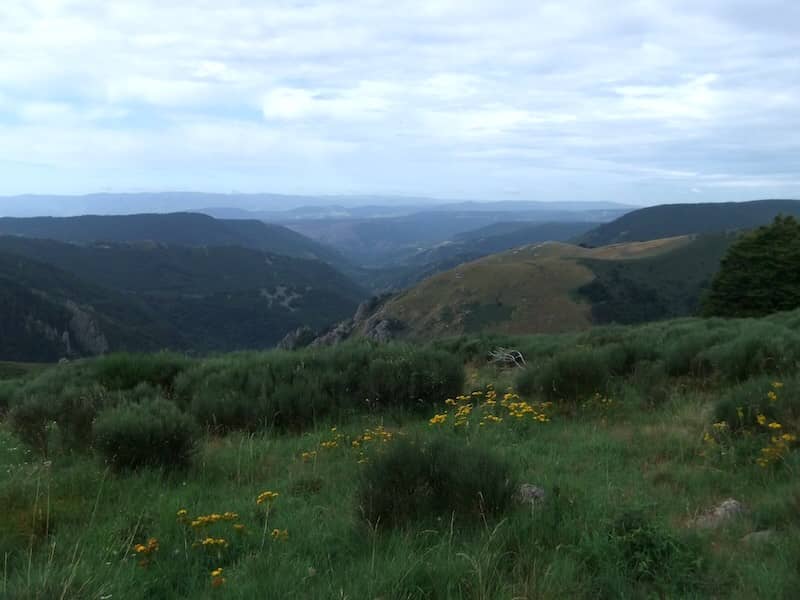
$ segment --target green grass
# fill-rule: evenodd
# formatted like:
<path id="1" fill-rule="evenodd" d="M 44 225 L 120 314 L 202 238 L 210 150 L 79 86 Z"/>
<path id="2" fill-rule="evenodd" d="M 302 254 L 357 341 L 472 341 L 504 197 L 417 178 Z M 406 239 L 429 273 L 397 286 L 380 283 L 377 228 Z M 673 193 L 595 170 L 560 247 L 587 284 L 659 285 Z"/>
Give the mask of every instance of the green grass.
<path id="1" fill-rule="evenodd" d="M 800 381 L 796 359 L 786 355 L 787 341 L 800 321 L 794 312 L 757 321 L 680 321 L 637 328 L 603 328 L 578 336 L 515 338 L 472 338 L 440 342 L 440 347 L 468 362 L 466 392 L 493 384 L 498 391 L 514 384 L 519 375 L 486 365 L 483 348 L 512 340 L 523 344 L 532 372 L 578 345 L 586 352 L 595 348 L 610 372 L 599 397 L 580 390 L 575 398 L 555 398 L 551 407 L 535 380 L 524 400 L 549 414 L 549 423 L 512 417 L 496 407 L 502 423 L 478 425 L 484 410 L 477 399 L 467 425 L 453 426 L 456 410 L 440 398 L 421 407 L 381 407 L 335 412 L 307 423 L 304 429 L 269 428 L 199 437 L 197 451 L 186 469 L 115 471 L 96 452 L 54 447 L 46 460 L 23 446 L 6 425 L 0 425 L 0 597 L 19 598 L 500 598 L 793 598 L 800 591 L 799 454 L 793 447 L 779 464 L 764 468 L 755 463 L 770 434 L 754 425 L 744 433 L 717 432 L 713 426 L 720 403 L 765 402 L 770 388 L 778 391 L 773 413 L 786 432 L 800 432 L 796 398 Z M 399 524 L 369 522 L 359 503 L 366 475 L 382 453 L 404 440 L 423 445 L 436 440 L 464 450 L 465 459 L 484 447 L 508 467 L 511 479 L 543 486 L 548 498 L 534 506 L 515 504 L 499 514 L 431 515 Z M 216 370 L 247 372 L 260 364 L 275 374 L 294 354 L 226 356 L 191 366 L 172 356 L 144 360 L 135 356 L 61 367 L 43 373 L 20 389 L 60 394 L 59 379 L 132 387 L 136 376 L 162 388 L 168 399 L 185 387 L 174 386 L 170 364 L 177 367 L 178 379 Z M 230 543 L 221 553 L 191 547 L 198 535 L 176 513 L 186 508 L 189 517 L 233 511 L 246 531 L 238 535 L 229 520 L 214 523 L 203 533 Z M 715 530 L 695 530 L 689 520 L 731 496 L 747 506 L 746 514 Z M 724 366 L 740 355 L 732 346 L 741 339 L 746 349 L 760 332 L 759 360 L 742 362 L 747 382 Z M 750 546 L 740 541 L 747 533 L 769 529 L 777 532 L 771 542 Z M 133 547 L 155 537 L 159 547 L 142 567 Z M 664 364 L 666 352 L 689 352 L 689 357 L 670 375 Z M 392 435 L 388 441 L 365 441 L 364 432 L 381 426 Z M 307 351 L 296 356 L 304 364 L 324 356 L 338 366 L 336 355 Z M 268 508 L 255 500 L 266 489 L 280 494 Z M 708 342 L 668 349 L 690 333 Z M 214 589 L 211 571 L 221 567 L 226 582 Z M 444 425 L 428 424 L 433 414 L 448 412 Z M 272 540 L 271 530 L 287 530 L 288 540 Z M 359 347 L 349 346 L 340 357 L 361 356 Z M 769 352 L 775 348 L 785 356 L 777 367 Z M 558 368 L 566 379 L 572 363 L 565 359 Z M 233 376 L 228 384 L 249 390 Z M 212 382 L 198 377 L 203 390 Z M 770 387 L 778 377 L 785 386 Z"/>
<path id="2" fill-rule="evenodd" d="M 35 373 L 47 367 L 48 365 L 40 363 L 27 363 L 0 361 L 0 380 L 18 379 L 27 375 Z"/>
<path id="3" fill-rule="evenodd" d="M 793 517 L 800 488 L 788 469 L 766 472 L 752 464 L 728 468 L 699 456 L 707 397 L 684 397 L 656 412 L 575 419 L 560 416 L 530 432 L 482 431 L 466 444 L 489 443 L 507 459 L 520 479 L 545 486 L 553 502 L 532 510 L 519 507 L 501 519 L 451 525 L 449 519 L 399 530 L 373 529 L 360 517 L 355 494 L 363 467 L 349 448 L 319 449 L 319 442 L 331 437 L 327 427 L 301 436 L 277 437 L 269 433 L 205 439 L 200 455 L 188 471 L 172 474 L 147 469 L 131 475 L 114 475 L 91 457 L 58 457 L 49 467 L 32 461 L 5 432 L 0 447 L 2 461 L 3 549 L 8 562 L 1 589 L 11 597 L 58 597 L 95 598 L 106 594 L 127 598 L 169 597 L 398 598 L 594 598 L 601 590 L 609 597 L 636 597 L 659 590 L 683 597 L 789 597 L 800 583 L 796 569 L 799 530 Z M 616 518 L 633 509 L 680 540 L 691 536 L 682 525 L 693 514 L 731 495 L 750 506 L 752 513 L 724 530 L 700 534 L 698 557 L 704 561 L 703 570 L 680 589 L 671 586 L 685 576 L 664 564 L 664 581 L 638 581 L 611 565 L 596 562 L 611 553 L 607 536 Z M 176 512 L 185 507 L 191 515 L 237 511 L 248 532 L 239 538 L 225 525 L 213 531 L 234 541 L 221 559 L 206 556 L 187 542 L 186 527 L 176 521 Z M 266 489 L 278 491 L 266 528 L 288 529 L 289 541 L 261 543 L 264 512 L 254 501 Z M 745 533 L 766 526 L 782 530 L 775 545 L 750 550 L 737 541 Z M 138 566 L 131 547 L 155 536 L 161 547 L 147 567 Z M 424 421 L 399 428 L 405 435 L 458 436 L 450 431 L 433 431 Z M 210 570 L 222 565 L 227 582 L 222 589 L 211 590 Z M 344 433 L 355 436 L 370 420 L 343 428 Z M 306 463 L 299 454 L 316 448 L 318 456 Z"/>

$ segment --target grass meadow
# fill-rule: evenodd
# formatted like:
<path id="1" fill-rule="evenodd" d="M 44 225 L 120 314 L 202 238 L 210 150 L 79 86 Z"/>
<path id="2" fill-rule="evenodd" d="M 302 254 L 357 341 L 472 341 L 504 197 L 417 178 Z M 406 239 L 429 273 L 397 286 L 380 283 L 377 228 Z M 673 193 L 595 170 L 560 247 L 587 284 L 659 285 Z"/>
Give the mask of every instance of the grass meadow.
<path id="1" fill-rule="evenodd" d="M 30 371 L 10 369 L 0 384 L 0 562 L 0 596 L 10 598 L 347 598 L 351 599 L 472 598 L 795 598 L 800 596 L 800 459 L 794 436 L 800 429 L 800 312 L 758 320 L 685 320 L 559 336 L 459 338 L 424 347 L 351 344 L 330 350 L 229 355 L 199 360 L 172 355 L 120 355 Z M 729 497 L 742 502 L 745 512 L 715 527 L 698 527 L 694 520 Z M 522 349 L 529 366 L 510 369 L 486 361 L 487 352 L 500 345 Z M 545 499 L 523 503 L 515 495 L 523 482 L 544 488 Z"/>

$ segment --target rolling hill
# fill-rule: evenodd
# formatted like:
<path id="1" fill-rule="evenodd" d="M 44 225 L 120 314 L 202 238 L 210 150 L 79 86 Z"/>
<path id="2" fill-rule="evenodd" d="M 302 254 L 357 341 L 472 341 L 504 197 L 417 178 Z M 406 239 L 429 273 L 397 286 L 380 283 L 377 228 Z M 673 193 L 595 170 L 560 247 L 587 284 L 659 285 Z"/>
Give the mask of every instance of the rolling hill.
<path id="1" fill-rule="evenodd" d="M 746 202 L 709 203 L 660 205 L 636 210 L 623 215 L 613 221 L 600 225 L 594 229 L 576 238 L 575 243 L 592 247 L 625 242 L 650 240 L 682 235 L 709 233 L 717 233 L 752 228 L 769 223 L 779 214 L 800 216 L 800 200 L 759 200 Z"/>
<path id="2" fill-rule="evenodd" d="M 0 237 L 0 288 L 3 294 L 3 334 L 0 343 L 0 360 L 49 360 L 62 356 L 96 354 L 111 350 L 149 350 L 167 348 L 201 352 L 270 347 L 291 330 L 303 325 L 321 328 L 352 313 L 366 293 L 340 273 L 321 261 L 289 257 L 238 247 L 183 247 L 148 242 L 81 245 L 10 236 Z M 81 335 L 92 342 L 81 343 Z M 66 344 L 64 331 L 72 343 Z"/>
<path id="3" fill-rule="evenodd" d="M 464 333 L 495 332 L 514 334 L 547 333 L 582 330 L 598 323 L 621 322 L 630 323 L 692 314 L 734 235 L 681 236 L 650 241 L 612 245 L 592 249 L 556 242 L 530 245 L 467 263 L 429 278 L 412 288 L 389 299 L 354 327 L 355 335 L 366 334 L 382 321 L 400 336 L 426 339 Z"/>
<path id="4" fill-rule="evenodd" d="M 406 259 L 402 264 L 374 270 L 370 278 L 372 290 L 380 291 L 405 289 L 427 277 L 488 255 L 508 250 L 513 248 L 544 241 L 566 241 L 593 228 L 596 223 L 588 222 L 550 222 L 544 223 L 520 221 L 518 222 L 501 222 L 457 234 L 452 239 L 438 244 L 430 248 L 421 250 Z"/>
<path id="5" fill-rule="evenodd" d="M 343 258 L 337 252 L 285 227 L 250 219 L 218 219 L 199 213 L 168 213 L 164 214 L 90 215 L 71 217 L 36 217 L 22 218 L 6 217 L 0 218 L 0 235 L 11 235 L 81 244 L 100 242 L 125 242 L 148 241 L 168 244 L 198 247 L 203 246 L 239 246 L 272 253 L 301 258 L 316 258 L 335 265 L 343 264 Z"/>

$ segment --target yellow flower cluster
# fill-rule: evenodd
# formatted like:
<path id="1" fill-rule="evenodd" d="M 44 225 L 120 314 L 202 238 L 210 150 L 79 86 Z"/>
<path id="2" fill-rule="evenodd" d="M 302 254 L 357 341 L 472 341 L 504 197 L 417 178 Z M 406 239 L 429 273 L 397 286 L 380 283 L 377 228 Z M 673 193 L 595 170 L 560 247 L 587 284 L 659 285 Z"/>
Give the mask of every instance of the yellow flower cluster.
<path id="1" fill-rule="evenodd" d="M 269 504 L 276 499 L 279 495 L 279 493 L 272 491 L 267 490 L 260 493 L 256 500 L 256 505 L 261 505 L 265 503 Z"/>
<path id="2" fill-rule="evenodd" d="M 341 433 L 340 433 L 336 427 L 331 428 L 332 439 L 321 442 L 320 445 L 323 449 L 333 449 L 339 447 L 341 441 L 343 441 L 345 436 Z"/>
<path id="3" fill-rule="evenodd" d="M 232 512 L 226 512 L 221 514 L 217 513 L 212 513 L 208 515 L 199 516 L 191 521 L 191 526 L 194 528 L 200 528 L 222 521 L 233 521 L 238 520 L 239 516 L 238 513 Z M 179 520 L 186 520 L 188 516 L 187 510 L 183 509 L 177 512 Z"/>
<path id="4" fill-rule="evenodd" d="M 442 424 L 447 420 L 448 414 L 446 413 L 440 413 L 442 414 L 437 414 L 432 417 L 429 421 L 429 425 L 438 425 Z"/>
<path id="5" fill-rule="evenodd" d="M 364 451 L 366 447 L 377 443 L 384 444 L 389 442 L 393 439 L 395 434 L 385 429 L 384 425 L 377 425 L 371 428 L 365 428 L 361 434 L 351 438 L 342 433 L 335 427 L 331 428 L 332 438 L 321 442 L 320 447 L 328 450 L 348 446 L 358 453 L 359 458 L 358 463 L 368 462 Z M 306 463 L 316 456 L 316 452 L 302 452 L 301 457 Z"/>
<path id="6" fill-rule="evenodd" d="M 159 543 L 157 539 L 152 537 L 148 539 L 147 544 L 138 544 L 134 546 L 134 552 L 139 555 L 146 556 L 150 555 L 159 550 Z"/>
<path id="7" fill-rule="evenodd" d="M 604 414 L 608 412 L 614 405 L 614 400 L 596 391 L 593 396 L 582 404 L 582 409 L 596 410 Z"/>
<path id="8" fill-rule="evenodd" d="M 756 459 L 756 463 L 763 468 L 782 461 L 791 449 L 791 445 L 797 441 L 796 435 L 789 433 L 779 433 L 784 428 L 781 423 L 774 421 L 766 424 L 766 418 L 762 413 L 757 416 L 758 423 L 776 433 L 770 437 L 770 443 L 761 450 L 761 455 Z"/>
<path id="9" fill-rule="evenodd" d="M 309 462 L 313 461 L 316 457 L 318 452 L 314 451 L 308 451 L 306 452 L 302 452 L 301 454 L 301 458 L 303 462 Z"/>
<path id="10" fill-rule="evenodd" d="M 225 584 L 226 579 L 223 575 L 223 568 L 217 568 L 211 572 L 211 584 L 213 588 L 218 588 Z"/>
<path id="11" fill-rule="evenodd" d="M 226 539 L 222 538 L 207 537 L 196 544 L 205 548 L 227 548 L 229 545 Z"/>
<path id="12" fill-rule="evenodd" d="M 159 543 L 157 539 L 153 537 L 148 539 L 146 544 L 136 544 L 133 548 L 134 552 L 140 557 L 139 566 L 146 567 L 150 563 L 151 555 L 159 550 Z"/>
<path id="13" fill-rule="evenodd" d="M 282 530 L 277 528 L 272 530 L 271 536 L 274 541 L 287 541 L 289 536 L 287 528 Z"/>
<path id="14" fill-rule="evenodd" d="M 539 423 L 546 423 L 550 421 L 548 411 L 553 406 L 551 402 L 540 402 L 532 403 L 523 400 L 510 388 L 503 394 L 502 399 L 498 401 L 498 394 L 492 385 L 488 385 L 485 390 L 478 390 L 451 398 L 445 399 L 445 405 L 449 408 L 444 412 L 438 413 L 429 419 L 430 426 L 444 425 L 451 417 L 455 428 L 469 428 L 471 420 L 476 416 L 479 426 L 502 423 L 507 416 L 512 423 L 527 420 Z"/>
<path id="15" fill-rule="evenodd" d="M 456 409 L 455 418 L 455 426 L 458 427 L 464 426 L 468 424 L 469 418 L 472 412 L 473 406 L 471 403 L 467 403 L 460 406 Z"/>

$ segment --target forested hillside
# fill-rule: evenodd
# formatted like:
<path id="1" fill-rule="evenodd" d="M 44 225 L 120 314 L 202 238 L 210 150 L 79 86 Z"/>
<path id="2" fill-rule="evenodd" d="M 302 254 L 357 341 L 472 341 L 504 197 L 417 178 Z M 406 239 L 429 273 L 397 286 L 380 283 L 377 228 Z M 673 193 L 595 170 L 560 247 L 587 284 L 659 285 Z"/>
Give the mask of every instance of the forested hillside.
<path id="1" fill-rule="evenodd" d="M 207 215 L 195 213 L 168 213 L 164 214 L 96 215 L 62 217 L 0 218 L 0 235 L 11 235 L 54 240 L 74 243 L 151 241 L 169 244 L 191 246 L 238 246 L 291 256 L 307 258 L 318 258 L 334 264 L 342 262 L 342 258 L 337 252 L 285 227 L 255 220 L 237 219 L 215 219 Z"/>
<path id="2" fill-rule="evenodd" d="M 320 328 L 352 314 L 365 293 L 343 275 L 321 261 L 287 257 L 238 247 L 194 248 L 148 243 L 75 245 L 52 241 L 0 236 L 4 302 L 16 308 L 4 311 L 5 334 L 0 342 L 0 359 L 29 360 L 50 360 L 63 356 L 95 354 L 111 350 L 150 350 L 169 348 L 201 352 L 271 347 L 289 331 L 304 325 Z M 69 332 L 70 343 L 66 344 L 64 332 Z"/>
<path id="3" fill-rule="evenodd" d="M 779 214 L 800 216 L 800 200 L 759 200 L 747 202 L 704 203 L 660 205 L 632 211 L 608 223 L 601 225 L 577 238 L 576 242 L 592 247 L 616 243 L 634 241 L 643 241 L 679 235 L 722 232 L 754 228 L 769 223 Z"/>

